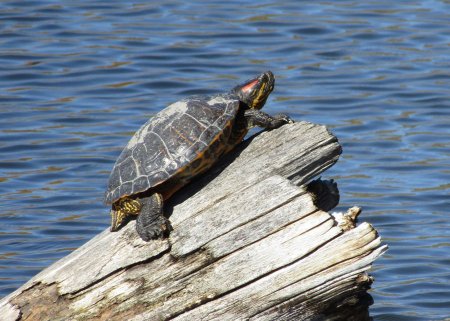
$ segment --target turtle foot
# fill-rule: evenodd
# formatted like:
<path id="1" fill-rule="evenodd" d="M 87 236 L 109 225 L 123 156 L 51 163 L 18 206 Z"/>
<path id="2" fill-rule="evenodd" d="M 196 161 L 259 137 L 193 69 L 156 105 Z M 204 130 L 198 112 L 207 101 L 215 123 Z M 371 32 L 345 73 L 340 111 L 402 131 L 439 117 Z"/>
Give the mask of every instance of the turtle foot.
<path id="1" fill-rule="evenodd" d="M 280 125 L 277 127 L 279 127 L 284 124 L 290 124 L 295 123 L 295 121 L 287 115 L 282 113 L 278 114 L 277 114 L 274 116 L 273 117 L 276 123 L 276 125 Z"/>
<path id="2" fill-rule="evenodd" d="M 136 222 L 136 230 L 140 237 L 145 241 L 162 237 L 167 237 L 171 229 L 171 226 L 169 220 L 163 216 L 163 199 L 161 195 L 157 193 L 155 193 L 147 197 L 140 199 L 142 206 L 141 212 L 138 216 Z"/>
<path id="3" fill-rule="evenodd" d="M 142 240 L 147 241 L 154 239 L 167 237 L 172 228 L 168 219 L 162 216 L 155 220 L 151 223 L 145 226 L 141 224 L 138 217 L 136 224 L 136 230 Z"/>
<path id="4" fill-rule="evenodd" d="M 270 115 L 266 113 L 256 109 L 250 109 L 245 111 L 245 116 L 247 123 L 248 129 L 254 126 L 258 126 L 270 130 L 275 129 L 285 124 L 295 123 L 289 116 L 285 114 L 278 114 L 274 116 L 270 116 Z"/>

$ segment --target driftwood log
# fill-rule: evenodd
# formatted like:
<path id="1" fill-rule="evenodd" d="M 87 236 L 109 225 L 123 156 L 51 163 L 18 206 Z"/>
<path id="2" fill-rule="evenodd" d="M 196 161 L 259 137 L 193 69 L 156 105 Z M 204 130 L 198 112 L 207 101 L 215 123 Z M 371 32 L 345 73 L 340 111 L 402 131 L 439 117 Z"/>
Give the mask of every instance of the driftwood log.
<path id="1" fill-rule="evenodd" d="M 366 273 L 374 260 L 386 250 L 373 227 L 365 222 L 355 227 L 356 216 L 361 211 L 354 207 L 346 213 L 332 215 L 326 212 L 336 206 L 339 196 L 334 182 L 310 181 L 337 161 L 342 150 L 336 138 L 323 126 L 300 122 L 258 135 L 244 142 L 206 175 L 182 189 L 166 207 L 174 229 L 168 239 L 143 242 L 134 230 L 134 220 L 117 233 L 106 230 L 69 255 L 44 270 L 0 302 L 0 320 L 295 320 L 348 319 L 363 320 L 367 315 L 367 305 L 361 303 L 372 280 Z"/>

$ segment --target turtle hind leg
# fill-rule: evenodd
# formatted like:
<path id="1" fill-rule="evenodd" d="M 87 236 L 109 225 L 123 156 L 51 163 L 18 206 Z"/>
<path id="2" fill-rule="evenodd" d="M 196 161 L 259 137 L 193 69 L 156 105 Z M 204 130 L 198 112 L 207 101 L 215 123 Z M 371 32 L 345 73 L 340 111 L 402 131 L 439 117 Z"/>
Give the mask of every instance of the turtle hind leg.
<path id="1" fill-rule="evenodd" d="M 114 232 L 118 230 L 123 226 L 127 224 L 131 217 L 140 214 L 141 206 L 139 201 L 132 199 L 128 197 L 124 197 L 118 201 L 113 204 L 110 212 L 111 218 L 111 227 L 109 231 Z"/>
<path id="2" fill-rule="evenodd" d="M 148 241 L 156 238 L 168 236 L 171 229 L 170 224 L 168 219 L 163 216 L 163 200 L 162 195 L 158 193 L 155 193 L 147 197 L 140 199 L 142 207 L 140 213 L 137 218 L 136 223 L 136 230 L 139 235 L 144 241 Z"/>

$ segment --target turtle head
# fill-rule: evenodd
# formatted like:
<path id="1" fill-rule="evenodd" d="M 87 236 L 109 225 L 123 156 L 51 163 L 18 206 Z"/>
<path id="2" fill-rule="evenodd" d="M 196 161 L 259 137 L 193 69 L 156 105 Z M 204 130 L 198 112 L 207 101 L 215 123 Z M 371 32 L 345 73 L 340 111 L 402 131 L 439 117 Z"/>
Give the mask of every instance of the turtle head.
<path id="1" fill-rule="evenodd" d="M 231 91 L 238 96 L 240 101 L 241 101 L 253 109 L 261 109 L 264 105 L 268 97 L 273 90 L 275 82 L 275 79 L 273 74 L 270 70 L 261 74 L 257 77 L 249 80 L 244 83 L 236 87 Z"/>

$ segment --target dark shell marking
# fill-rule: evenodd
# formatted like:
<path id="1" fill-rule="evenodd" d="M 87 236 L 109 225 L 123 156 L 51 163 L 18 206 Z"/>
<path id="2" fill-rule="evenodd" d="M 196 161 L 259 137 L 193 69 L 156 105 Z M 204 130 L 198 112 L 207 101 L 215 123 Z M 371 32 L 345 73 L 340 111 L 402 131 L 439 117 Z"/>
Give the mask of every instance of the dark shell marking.
<path id="1" fill-rule="evenodd" d="M 170 179 L 178 180 L 182 183 L 187 182 L 190 178 L 207 170 L 228 147 L 227 144 L 240 103 L 236 97 L 227 94 L 208 97 L 200 96 L 186 99 L 172 104 L 153 117 L 136 132 L 118 158 L 109 178 L 108 187 L 105 197 L 105 203 L 110 204 L 125 196 L 128 196 L 143 192 Z"/>

